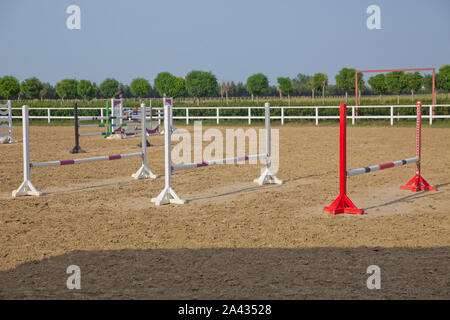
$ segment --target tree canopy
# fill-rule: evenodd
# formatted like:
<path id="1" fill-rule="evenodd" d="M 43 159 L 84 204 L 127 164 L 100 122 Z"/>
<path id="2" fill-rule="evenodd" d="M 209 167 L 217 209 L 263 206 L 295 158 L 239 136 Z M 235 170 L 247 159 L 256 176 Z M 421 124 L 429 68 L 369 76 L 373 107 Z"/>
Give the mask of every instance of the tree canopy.
<path id="1" fill-rule="evenodd" d="M 112 98 L 118 94 L 119 92 L 119 82 L 116 80 L 112 78 L 106 78 L 100 85 L 100 91 L 104 98 Z"/>
<path id="2" fill-rule="evenodd" d="M 450 65 L 447 64 L 440 67 L 438 72 L 437 77 L 439 77 L 439 89 L 448 90 L 450 90 Z"/>
<path id="3" fill-rule="evenodd" d="M 386 83 L 388 87 L 389 91 L 390 91 L 396 94 L 399 94 L 407 88 L 407 84 L 405 74 L 403 71 L 397 71 L 395 72 L 391 72 L 386 74 Z"/>
<path id="4" fill-rule="evenodd" d="M 57 93 L 60 98 L 64 100 L 65 98 L 70 99 L 76 98 L 77 97 L 78 89 L 78 82 L 74 79 L 64 79 L 56 84 L 55 88 Z"/>
<path id="5" fill-rule="evenodd" d="M 415 72 L 413 73 L 409 73 L 405 74 L 405 85 L 408 90 L 410 90 L 411 94 L 411 98 L 413 99 L 414 95 L 414 93 L 418 91 L 422 88 L 423 82 L 423 78 L 419 72 Z"/>
<path id="6" fill-rule="evenodd" d="M 264 93 L 268 88 L 269 84 L 268 79 L 265 75 L 261 73 L 258 73 L 251 76 L 247 78 L 246 88 L 247 90 L 250 94 L 258 96 Z"/>
<path id="7" fill-rule="evenodd" d="M 21 84 L 21 93 L 28 99 L 36 99 L 40 98 L 40 90 L 41 92 L 43 86 L 39 79 L 35 78 L 37 77 L 33 77 L 31 78 L 25 79 Z"/>
<path id="8" fill-rule="evenodd" d="M 339 72 L 335 77 L 336 81 L 336 86 L 340 89 L 344 90 L 345 91 L 346 99 L 347 101 L 348 91 L 356 89 L 355 88 L 355 69 L 351 68 L 342 68 Z M 363 88 L 364 84 L 363 75 L 362 73 L 358 74 L 358 86 L 359 88 Z"/>
<path id="9" fill-rule="evenodd" d="M 168 72 L 162 72 L 157 75 L 154 81 L 154 85 L 160 95 L 162 96 L 165 94 L 170 97 L 176 98 L 183 96 L 186 91 L 185 80 L 181 77 L 177 77 L 173 75 Z"/>
<path id="10" fill-rule="evenodd" d="M 90 100 L 95 97 L 95 89 L 92 84 L 91 81 L 87 80 L 80 80 L 78 83 L 77 88 L 77 92 L 79 96 L 86 100 Z"/>
<path id="11" fill-rule="evenodd" d="M 187 74 L 185 80 L 186 88 L 190 96 L 197 98 L 203 97 L 216 94 L 218 87 L 216 76 L 209 72 L 194 70 Z"/>
<path id="12" fill-rule="evenodd" d="M 293 84 L 290 78 L 286 77 L 280 77 L 277 79 L 279 87 L 281 91 L 289 96 L 292 93 L 294 89 Z"/>
<path id="13" fill-rule="evenodd" d="M 130 85 L 130 90 L 132 95 L 140 98 L 148 95 L 149 94 L 151 90 L 151 86 L 148 80 L 143 78 L 137 78 L 133 80 L 132 81 Z"/>
<path id="14" fill-rule="evenodd" d="M 368 79 L 368 82 L 374 92 L 375 93 L 381 95 L 386 93 L 388 89 L 386 82 L 386 78 L 384 74 L 378 74 Z"/>
<path id="15" fill-rule="evenodd" d="M 18 79 L 12 76 L 5 76 L 1 78 L 0 79 L 0 96 L 7 99 L 16 99 L 20 91 L 20 85 Z"/>

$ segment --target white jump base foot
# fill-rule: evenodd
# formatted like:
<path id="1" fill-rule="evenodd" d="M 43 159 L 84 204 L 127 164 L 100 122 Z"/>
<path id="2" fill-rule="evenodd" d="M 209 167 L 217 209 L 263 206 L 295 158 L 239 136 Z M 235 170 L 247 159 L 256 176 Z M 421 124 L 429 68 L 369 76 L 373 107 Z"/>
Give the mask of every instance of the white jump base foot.
<path id="1" fill-rule="evenodd" d="M 34 196 L 41 196 L 42 194 L 42 192 L 35 187 L 30 180 L 25 180 L 19 187 L 18 189 L 12 192 L 12 197 L 16 197 L 29 195 Z"/>
<path id="2" fill-rule="evenodd" d="M 151 198 L 151 202 L 156 203 L 154 204 L 158 206 L 166 204 L 185 204 L 186 200 L 181 199 L 170 186 L 168 189 L 167 187 L 155 198 Z"/>
<path id="3" fill-rule="evenodd" d="M 134 174 L 132 174 L 132 177 L 135 179 L 156 179 L 158 176 L 153 173 L 152 172 L 146 165 L 142 165 L 140 169 Z"/>
<path id="4" fill-rule="evenodd" d="M 269 184 L 283 184 L 283 181 L 279 179 L 274 175 L 270 169 L 266 167 L 265 169 L 259 178 L 255 179 L 254 182 L 260 185 Z"/>

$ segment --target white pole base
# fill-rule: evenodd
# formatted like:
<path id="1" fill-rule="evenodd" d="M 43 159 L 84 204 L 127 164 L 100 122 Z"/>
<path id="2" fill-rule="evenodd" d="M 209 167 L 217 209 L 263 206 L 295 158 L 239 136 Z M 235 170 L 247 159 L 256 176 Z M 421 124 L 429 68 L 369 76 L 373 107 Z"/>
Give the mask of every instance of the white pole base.
<path id="1" fill-rule="evenodd" d="M 132 177 L 135 179 L 156 179 L 157 177 L 158 176 L 151 172 L 151 171 L 146 165 L 142 165 L 140 169 L 134 174 L 132 174 Z"/>
<path id="2" fill-rule="evenodd" d="M 107 136 L 107 139 L 125 139 L 125 137 L 121 134 L 114 134 Z"/>
<path id="3" fill-rule="evenodd" d="M 153 202 L 158 206 L 166 204 L 185 204 L 186 200 L 181 199 L 175 192 L 171 187 L 166 187 L 156 198 L 152 198 L 150 202 Z"/>
<path id="4" fill-rule="evenodd" d="M 10 141 L 8 143 L 10 144 L 17 143 L 17 142 L 13 137 L 9 136 L 8 139 L 9 137 L 8 141 Z"/>
<path id="5" fill-rule="evenodd" d="M 18 189 L 13 191 L 12 193 L 12 197 L 16 197 L 29 195 L 36 196 L 41 196 L 42 194 L 42 192 L 35 187 L 29 180 L 25 180 L 19 187 Z"/>
<path id="6" fill-rule="evenodd" d="M 265 169 L 259 178 L 254 180 L 254 182 L 260 185 L 269 184 L 281 184 L 284 182 L 283 181 L 279 179 L 274 175 L 270 169 L 266 167 Z"/>

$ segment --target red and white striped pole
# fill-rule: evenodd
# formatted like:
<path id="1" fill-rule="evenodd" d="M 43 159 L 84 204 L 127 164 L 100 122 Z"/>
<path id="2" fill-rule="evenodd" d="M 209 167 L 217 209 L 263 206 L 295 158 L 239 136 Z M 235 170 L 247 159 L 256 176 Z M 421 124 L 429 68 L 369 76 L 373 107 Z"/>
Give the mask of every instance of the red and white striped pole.
<path id="1" fill-rule="evenodd" d="M 418 160 L 416 164 L 415 176 L 403 186 L 400 186 L 400 189 L 406 190 L 410 190 L 414 192 L 421 191 L 435 191 L 438 189 L 430 185 L 421 175 L 421 133 L 422 111 L 422 105 L 421 101 L 417 101 L 416 118 L 416 157 L 418 157 Z"/>
<path id="2" fill-rule="evenodd" d="M 340 193 L 336 200 L 329 206 L 323 208 L 323 211 L 327 211 L 333 215 L 343 213 L 363 214 L 365 212 L 361 209 L 358 209 L 351 201 L 346 194 L 346 182 L 347 178 L 346 163 L 346 131 L 347 111 L 347 107 L 345 103 L 341 103 L 340 106 Z"/>

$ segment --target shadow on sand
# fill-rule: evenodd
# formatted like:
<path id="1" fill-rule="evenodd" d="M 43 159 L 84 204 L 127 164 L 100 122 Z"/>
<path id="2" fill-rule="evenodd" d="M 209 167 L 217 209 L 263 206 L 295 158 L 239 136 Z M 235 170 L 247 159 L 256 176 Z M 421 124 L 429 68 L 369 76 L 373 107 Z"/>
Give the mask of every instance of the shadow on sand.
<path id="1" fill-rule="evenodd" d="M 275 248 L 171 249 L 99 251 L 78 251 L 20 265 L 11 270 L 0 272 L 0 299 L 27 299 L 31 298 L 46 299 L 183 299 L 438 299 L 448 299 L 450 284 L 450 247 L 422 248 L 303 248 L 293 249 Z M 68 290 L 65 285 L 69 275 L 65 272 L 69 265 L 78 265 L 81 269 L 81 290 Z M 381 269 L 381 290 L 367 290 L 366 282 L 369 275 L 366 271 L 369 265 L 378 265 Z"/>

